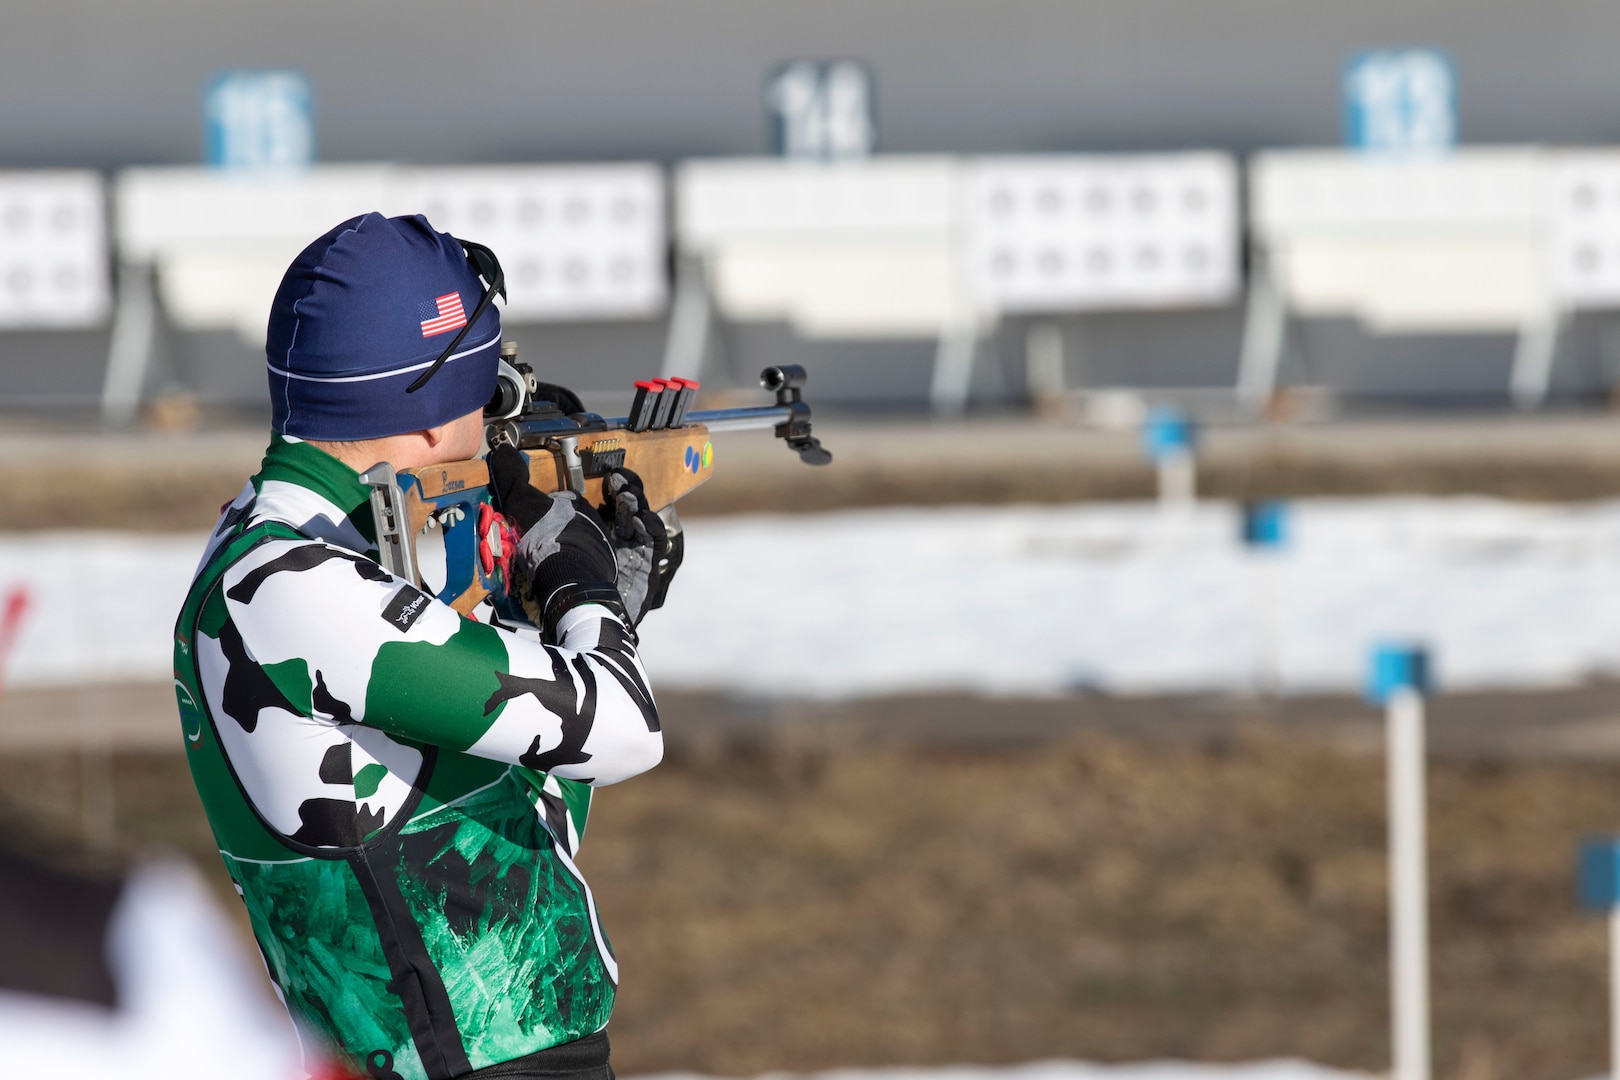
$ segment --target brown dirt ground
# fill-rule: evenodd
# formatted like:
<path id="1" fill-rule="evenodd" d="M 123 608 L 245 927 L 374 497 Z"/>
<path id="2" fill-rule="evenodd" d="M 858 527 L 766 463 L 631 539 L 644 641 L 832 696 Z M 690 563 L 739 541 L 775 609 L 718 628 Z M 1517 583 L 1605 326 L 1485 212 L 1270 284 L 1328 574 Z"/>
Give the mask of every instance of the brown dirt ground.
<path id="1" fill-rule="evenodd" d="M 739 450 L 719 476 L 680 502 L 683 515 L 765 512 L 796 513 L 865 506 L 1042 503 L 1153 498 L 1157 476 L 1147 464 L 1116 453 L 1076 461 L 1072 455 L 1043 456 L 1040 432 L 1034 432 L 1026 455 L 1003 448 L 978 454 L 967 436 L 951 460 L 932 461 L 874 451 L 840 455 L 832 468 L 807 469 L 773 446 L 734 441 L 725 446 Z M 1461 452 L 1348 455 L 1280 447 L 1209 453 L 1199 461 L 1198 490 L 1203 497 L 1245 499 L 1344 495 L 1477 494 L 1540 502 L 1620 497 L 1620 461 L 1572 452 L 1536 456 L 1479 446 Z M 7 470 L 4 528 L 9 531 L 51 528 L 110 528 L 145 531 L 179 531 L 207 529 L 253 470 L 253 461 L 238 454 L 155 463 L 143 456 L 35 460 Z"/>
<path id="2" fill-rule="evenodd" d="M 1294 725 L 1238 722 L 1127 735 L 1114 726 L 1031 724 L 1015 739 L 869 737 L 883 706 L 868 702 L 842 723 L 837 709 L 771 724 L 723 723 L 673 736 L 663 767 L 602 794 L 581 856 L 623 965 L 624 987 L 614 1021 L 615 1063 L 623 1074 L 684 1068 L 724 1075 L 885 1063 L 1012 1062 L 1057 1056 L 1126 1061 L 1163 1056 L 1225 1061 L 1291 1053 L 1345 1067 L 1386 1068 L 1386 896 L 1382 758 L 1376 751 L 1376 723 L 1363 709 L 1360 740 Z M 1571 867 L 1578 837 L 1611 829 L 1620 817 L 1620 762 L 1613 759 L 1460 753 L 1437 756 L 1430 770 L 1436 1075 L 1457 1080 L 1546 1080 L 1600 1072 L 1607 1046 L 1604 923 L 1574 909 Z M 179 755 L 130 751 L 115 756 L 118 849 L 126 854 L 163 844 L 192 854 L 226 894 L 228 888 Z M 80 821 L 82 761 L 71 753 L 0 754 L 0 810 L 35 836 L 73 850 Z"/>

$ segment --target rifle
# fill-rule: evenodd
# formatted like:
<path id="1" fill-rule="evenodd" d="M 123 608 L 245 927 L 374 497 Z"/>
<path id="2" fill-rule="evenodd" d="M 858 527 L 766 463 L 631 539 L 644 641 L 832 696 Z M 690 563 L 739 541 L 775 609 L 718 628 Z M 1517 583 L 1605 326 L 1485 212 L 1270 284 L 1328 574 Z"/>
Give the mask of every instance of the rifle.
<path id="1" fill-rule="evenodd" d="M 761 386 L 776 396 L 773 405 L 688 412 L 700 383 L 679 378 L 639 381 L 629 416 L 606 418 L 587 410 L 568 412 L 553 398 L 574 396 L 538 382 L 529 365 L 517 362 L 515 343 L 503 342 L 495 393 L 484 409 L 486 442 L 491 448 L 507 441 L 525 453 L 531 482 L 545 493 L 572 489 L 594 506 L 604 505 L 603 480 L 612 468 L 627 468 L 641 477 L 649 506 L 663 518 L 673 546 L 682 529 L 673 504 L 710 478 L 713 471 L 712 432 L 770 429 L 809 465 L 826 465 L 832 457 L 811 432 L 811 410 L 800 394 L 808 376 L 800 365 L 769 366 L 760 375 Z M 487 599 L 506 622 L 529 623 L 516 596 L 507 596 L 506 564 L 517 537 L 491 506 L 487 462 L 481 458 L 399 472 L 384 461 L 363 472 L 359 479 L 369 486 L 381 563 L 385 570 L 428 590 L 466 616 Z"/>

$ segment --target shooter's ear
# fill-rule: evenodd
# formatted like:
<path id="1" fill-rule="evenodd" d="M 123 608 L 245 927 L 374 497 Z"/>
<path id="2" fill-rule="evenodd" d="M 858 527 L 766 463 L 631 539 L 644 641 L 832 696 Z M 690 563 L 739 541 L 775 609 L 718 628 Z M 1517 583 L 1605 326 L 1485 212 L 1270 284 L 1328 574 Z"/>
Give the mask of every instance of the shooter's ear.
<path id="1" fill-rule="evenodd" d="M 451 429 L 454 422 L 448 422 L 431 428 L 423 429 L 416 433 L 430 450 L 436 449 L 451 436 Z"/>

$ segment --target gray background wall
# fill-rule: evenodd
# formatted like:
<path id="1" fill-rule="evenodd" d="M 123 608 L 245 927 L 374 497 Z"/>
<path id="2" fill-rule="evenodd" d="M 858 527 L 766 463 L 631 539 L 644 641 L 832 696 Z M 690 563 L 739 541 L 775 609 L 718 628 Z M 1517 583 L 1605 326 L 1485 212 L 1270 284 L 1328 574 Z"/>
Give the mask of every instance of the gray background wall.
<path id="1" fill-rule="evenodd" d="M 62 0 L 9 7 L 0 24 L 0 167 L 97 166 L 197 161 L 202 88 L 213 74 L 233 67 L 288 66 L 305 70 L 315 85 L 319 158 L 329 161 L 467 162 L 636 159 L 761 153 L 766 145 L 760 81 L 774 63 L 799 56 L 860 56 L 877 71 L 880 145 L 885 152 L 1039 152 L 1331 144 L 1339 140 L 1338 70 L 1350 51 L 1382 45 L 1434 45 L 1450 51 L 1459 70 L 1461 131 L 1465 142 L 1609 143 L 1620 137 L 1620 7 L 1595 0 L 1365 0 L 1352 4 L 1299 0 L 546 0 L 328 0 L 226 5 L 190 0 L 150 0 L 139 5 Z M 1351 324 L 1307 327 L 1295 372 L 1358 393 L 1490 399 L 1501 391 L 1511 347 L 1507 339 L 1371 341 Z M 1101 382 L 1218 383 L 1235 370 L 1239 313 L 1230 312 L 1086 320 L 1065 327 L 1087 378 Z M 896 403 L 917 402 L 925 391 L 930 347 L 808 348 L 779 326 L 728 332 L 727 359 L 743 374 L 769 359 L 812 358 L 824 395 Z M 0 405 L 93 394 L 106 340 L 94 334 L 0 336 Z M 526 349 L 587 387 L 610 386 L 657 368 L 661 326 L 521 328 Z M 174 371 L 203 372 L 217 394 L 252 397 L 259 382 L 254 354 L 228 338 L 174 341 Z M 1577 325 L 1555 383 L 1564 395 L 1595 395 L 1604 385 L 1603 327 Z M 981 391 L 993 398 L 1021 394 L 1016 327 L 1010 327 L 981 371 Z"/>

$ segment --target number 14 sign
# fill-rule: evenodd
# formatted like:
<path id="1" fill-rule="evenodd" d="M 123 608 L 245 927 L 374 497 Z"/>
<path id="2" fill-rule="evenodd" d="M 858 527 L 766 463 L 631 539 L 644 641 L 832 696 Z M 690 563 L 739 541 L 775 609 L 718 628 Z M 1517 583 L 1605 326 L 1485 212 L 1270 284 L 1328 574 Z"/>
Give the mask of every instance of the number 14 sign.
<path id="1" fill-rule="evenodd" d="M 769 75 L 766 86 L 766 106 L 770 115 L 773 150 L 784 157 L 832 160 L 863 158 L 871 154 L 876 144 L 871 71 L 864 64 L 849 59 L 828 62 L 798 61 L 782 65 Z"/>

